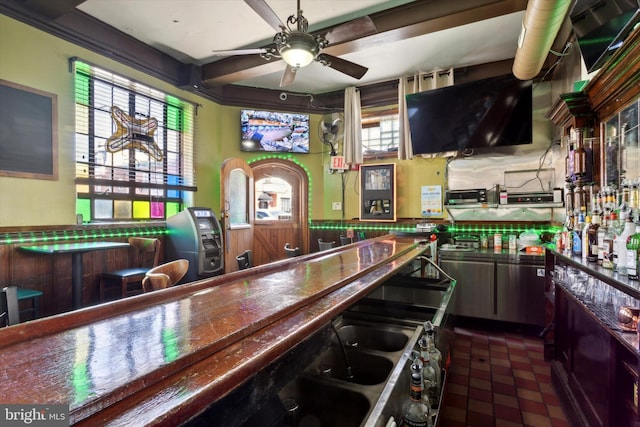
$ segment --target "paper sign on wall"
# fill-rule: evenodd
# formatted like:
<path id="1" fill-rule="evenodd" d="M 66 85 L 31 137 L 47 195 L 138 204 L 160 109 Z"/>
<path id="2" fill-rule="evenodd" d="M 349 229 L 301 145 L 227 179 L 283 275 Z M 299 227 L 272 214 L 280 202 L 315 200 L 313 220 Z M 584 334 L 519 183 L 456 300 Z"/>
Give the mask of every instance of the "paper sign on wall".
<path id="1" fill-rule="evenodd" d="M 442 194 L 442 185 L 435 185 L 431 186 L 421 186 L 421 209 L 423 217 L 441 217 L 443 213 Z"/>

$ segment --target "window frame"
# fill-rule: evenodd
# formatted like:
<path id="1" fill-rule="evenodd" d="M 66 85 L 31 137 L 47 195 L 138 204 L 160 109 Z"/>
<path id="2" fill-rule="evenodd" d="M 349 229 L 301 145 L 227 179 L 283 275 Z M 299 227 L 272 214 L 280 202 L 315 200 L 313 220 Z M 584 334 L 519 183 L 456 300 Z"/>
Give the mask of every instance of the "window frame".
<path id="1" fill-rule="evenodd" d="M 76 124 L 74 134 L 76 140 L 75 177 L 77 213 L 84 216 L 83 221 L 105 221 L 110 222 L 163 220 L 183 209 L 187 205 L 188 192 L 196 191 L 194 155 L 195 147 L 195 125 L 196 105 L 84 61 L 72 58 L 75 83 L 74 99 Z M 156 159 L 150 152 L 134 143 L 122 150 L 110 153 L 106 148 L 107 130 L 110 126 L 110 137 L 117 132 L 116 120 L 112 109 L 115 105 L 133 120 L 147 120 L 153 117 L 157 120 L 157 128 L 143 136 L 158 146 L 162 153 L 162 159 Z M 135 126 L 128 122 L 127 132 L 135 132 Z M 106 208 L 103 213 L 98 212 L 101 205 Z M 102 171 L 104 176 L 97 175 Z"/>
<path id="2" fill-rule="evenodd" d="M 366 159 L 392 158 L 397 156 L 400 137 L 399 128 L 399 112 L 397 107 L 385 107 L 384 109 L 365 111 L 362 112 L 362 146 L 363 158 Z M 365 132 L 369 132 L 368 129 L 376 127 L 380 129 L 380 123 L 390 117 L 395 123 L 391 132 L 391 138 L 395 145 L 391 150 L 381 150 L 369 151 L 366 147 L 366 142 L 371 139 L 365 139 Z M 383 139 L 381 128 L 379 141 L 381 147 Z"/>

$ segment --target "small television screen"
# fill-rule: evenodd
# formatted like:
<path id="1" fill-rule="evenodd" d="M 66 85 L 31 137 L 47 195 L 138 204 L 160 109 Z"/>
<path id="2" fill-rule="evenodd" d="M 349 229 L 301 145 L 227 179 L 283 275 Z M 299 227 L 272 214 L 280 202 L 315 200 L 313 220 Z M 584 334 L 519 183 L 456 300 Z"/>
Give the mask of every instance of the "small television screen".
<path id="1" fill-rule="evenodd" d="M 511 75 L 507 75 L 436 89 L 406 96 L 413 154 L 434 154 L 452 151 L 463 151 L 473 149 L 486 149 L 532 143 L 532 82 L 519 80 Z"/>
<path id="2" fill-rule="evenodd" d="M 309 153 L 309 115 L 305 114 L 250 110 L 241 110 L 241 151 L 261 151 L 280 152 Z"/>
<path id="3" fill-rule="evenodd" d="M 640 5 L 637 0 L 577 0 L 570 13 L 572 28 L 576 36 L 577 41 L 588 72 L 592 72 L 600 68 L 617 49 L 632 30 L 634 26 L 640 22 Z"/>

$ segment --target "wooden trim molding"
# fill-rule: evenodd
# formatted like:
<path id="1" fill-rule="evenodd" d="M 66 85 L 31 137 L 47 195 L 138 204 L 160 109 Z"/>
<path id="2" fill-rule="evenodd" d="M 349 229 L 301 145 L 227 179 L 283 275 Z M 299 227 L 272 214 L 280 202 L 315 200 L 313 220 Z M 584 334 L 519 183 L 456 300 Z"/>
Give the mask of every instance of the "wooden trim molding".
<path id="1" fill-rule="evenodd" d="M 592 109 L 597 115 L 599 121 L 604 121 L 637 97 L 640 93 L 640 27 L 634 30 L 625 41 L 623 45 L 601 69 L 599 73 L 588 83 L 584 90 L 587 95 Z"/>

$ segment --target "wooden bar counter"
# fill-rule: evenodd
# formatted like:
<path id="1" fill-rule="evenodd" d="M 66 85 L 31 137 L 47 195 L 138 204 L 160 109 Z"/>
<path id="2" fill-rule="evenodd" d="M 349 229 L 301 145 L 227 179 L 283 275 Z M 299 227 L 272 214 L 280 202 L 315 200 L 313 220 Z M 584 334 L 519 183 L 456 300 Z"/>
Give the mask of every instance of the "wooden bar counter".
<path id="1" fill-rule="evenodd" d="M 178 425 L 184 423 L 233 391 L 329 322 L 428 249 L 410 240 L 389 235 L 354 244 L 187 284 L 164 290 L 0 329 L 0 369 L 3 385 L 0 394 L 0 403 L 47 404 L 69 404 L 71 425 Z"/>

